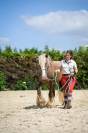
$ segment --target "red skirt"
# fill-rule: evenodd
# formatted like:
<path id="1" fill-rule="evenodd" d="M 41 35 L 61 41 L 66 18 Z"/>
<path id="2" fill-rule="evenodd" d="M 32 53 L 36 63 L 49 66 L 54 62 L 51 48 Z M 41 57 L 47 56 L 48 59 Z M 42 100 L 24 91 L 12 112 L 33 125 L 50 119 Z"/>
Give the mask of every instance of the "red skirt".
<path id="1" fill-rule="evenodd" d="M 65 92 L 69 92 L 72 93 L 75 85 L 77 81 L 75 77 L 70 77 L 66 75 L 67 76 L 64 75 L 63 74 L 60 82 L 62 87 Z"/>

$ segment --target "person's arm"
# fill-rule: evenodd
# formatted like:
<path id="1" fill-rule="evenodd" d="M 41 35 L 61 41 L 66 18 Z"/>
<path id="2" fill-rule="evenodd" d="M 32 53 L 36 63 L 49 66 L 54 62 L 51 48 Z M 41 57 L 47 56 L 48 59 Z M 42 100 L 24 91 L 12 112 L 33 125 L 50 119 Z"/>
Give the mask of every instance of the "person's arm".
<path id="1" fill-rule="evenodd" d="M 77 73 L 78 71 L 77 65 L 75 61 L 74 60 L 74 65 L 73 70 L 74 68 L 74 73 Z"/>
<path id="2" fill-rule="evenodd" d="M 78 69 L 74 67 L 74 72 L 77 73 L 78 71 Z"/>

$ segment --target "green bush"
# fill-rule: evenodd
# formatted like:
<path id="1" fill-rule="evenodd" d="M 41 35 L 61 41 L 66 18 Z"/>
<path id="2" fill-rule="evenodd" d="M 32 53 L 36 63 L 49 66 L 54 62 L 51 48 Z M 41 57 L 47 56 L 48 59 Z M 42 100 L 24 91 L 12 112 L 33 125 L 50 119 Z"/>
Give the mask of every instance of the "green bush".
<path id="1" fill-rule="evenodd" d="M 43 84 L 42 86 L 42 90 L 48 90 L 48 85 L 47 84 Z"/>
<path id="2" fill-rule="evenodd" d="M 64 52 L 66 51 L 60 52 L 59 50 L 51 49 L 48 48 L 48 45 L 46 45 L 44 51 L 39 51 L 35 48 L 22 50 L 17 51 L 17 49 L 15 49 L 13 50 L 10 46 L 6 46 L 3 50 L 0 48 L 0 70 L 4 72 L 0 72 L 0 90 L 4 90 L 4 88 L 9 84 L 11 90 L 13 88 L 17 90 L 36 89 L 38 85 L 38 83 L 37 79 L 34 79 L 33 76 L 31 72 L 32 67 L 31 62 L 33 62 L 32 58 L 36 57 L 42 53 L 48 53 L 52 59 L 53 60 L 62 60 L 64 55 Z M 82 88 L 87 89 L 88 89 L 88 47 L 86 47 L 82 46 L 84 47 L 80 47 L 77 49 L 73 50 L 74 55 L 74 59 L 77 63 L 78 69 L 77 77 L 80 84 Z M 36 69 L 36 62 L 34 61 L 33 65 L 34 69 Z M 47 89 L 47 85 L 43 85 L 43 89 L 45 90 Z M 32 77 L 27 77 L 28 76 L 30 73 L 32 76 Z M 30 70 L 30 71 L 28 74 L 28 70 Z M 26 78 L 24 77 L 26 77 L 28 78 L 24 79 Z M 35 70 L 33 71 L 36 72 Z M 7 84 L 6 82 L 7 79 Z M 5 75 L 6 73 L 6 77 Z M 12 88 L 11 87 L 12 85 Z"/>
<path id="3" fill-rule="evenodd" d="M 0 91 L 1 91 L 5 90 L 6 84 L 6 77 L 4 73 L 0 71 Z"/>
<path id="4" fill-rule="evenodd" d="M 27 86 L 25 81 L 19 80 L 18 80 L 15 86 L 15 90 L 27 90 Z"/>
<path id="5" fill-rule="evenodd" d="M 88 87 L 88 48 L 80 47 L 79 47 L 78 51 L 76 50 L 74 51 L 75 59 L 77 63 L 78 67 L 78 72 L 77 77 L 80 84 L 82 88 L 87 89 Z"/>
<path id="6" fill-rule="evenodd" d="M 37 79 L 35 79 L 31 77 L 30 77 L 27 79 L 26 80 L 28 90 L 35 90 L 37 88 L 38 84 L 38 83 Z"/>
<path id="7" fill-rule="evenodd" d="M 27 78 L 23 80 L 18 80 L 15 86 L 15 90 L 35 90 L 36 89 L 38 84 L 37 80 L 31 77 L 30 77 L 28 78 Z"/>

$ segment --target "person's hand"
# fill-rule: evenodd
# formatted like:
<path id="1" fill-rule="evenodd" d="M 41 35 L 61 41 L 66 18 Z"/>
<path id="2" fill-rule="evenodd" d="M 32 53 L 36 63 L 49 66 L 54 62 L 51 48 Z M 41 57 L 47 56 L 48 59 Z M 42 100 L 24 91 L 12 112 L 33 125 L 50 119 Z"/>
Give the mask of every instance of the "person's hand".
<path id="1" fill-rule="evenodd" d="M 72 72 L 69 77 L 70 78 L 74 78 L 74 74 Z"/>
<path id="2" fill-rule="evenodd" d="M 74 67 L 74 73 L 77 73 L 78 71 L 78 69 Z"/>

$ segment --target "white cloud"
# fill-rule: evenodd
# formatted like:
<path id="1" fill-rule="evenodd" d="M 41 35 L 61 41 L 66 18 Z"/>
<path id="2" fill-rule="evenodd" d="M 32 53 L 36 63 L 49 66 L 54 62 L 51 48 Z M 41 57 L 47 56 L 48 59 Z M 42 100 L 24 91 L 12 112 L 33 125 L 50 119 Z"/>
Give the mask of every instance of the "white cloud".
<path id="1" fill-rule="evenodd" d="M 26 16 L 22 16 L 22 18 L 27 25 L 31 27 L 35 28 L 39 30 L 45 31 L 49 33 L 57 33 L 55 34 L 60 33 L 58 34 L 65 33 L 73 33 L 71 34 L 75 33 L 80 34 L 78 33 L 82 34 L 84 33 L 88 35 L 88 11 L 86 10 L 81 10 L 79 11 L 63 11 L 51 12 L 47 14 L 38 16 L 32 16 L 30 17 Z"/>

